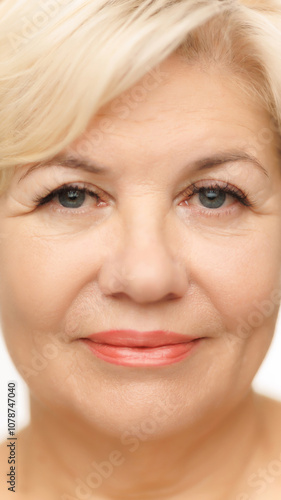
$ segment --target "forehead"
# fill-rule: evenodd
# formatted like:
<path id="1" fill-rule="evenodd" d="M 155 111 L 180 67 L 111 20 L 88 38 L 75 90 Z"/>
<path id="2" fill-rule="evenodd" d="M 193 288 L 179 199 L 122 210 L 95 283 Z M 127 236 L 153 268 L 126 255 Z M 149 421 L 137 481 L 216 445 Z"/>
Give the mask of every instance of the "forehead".
<path id="1" fill-rule="evenodd" d="M 271 147 L 273 152 L 278 139 L 277 134 L 272 132 L 271 117 L 261 104 L 248 97 L 234 81 L 231 72 L 219 67 L 206 68 L 196 65 L 190 65 L 177 55 L 173 55 L 160 64 L 154 77 L 152 72 L 144 76 L 139 82 L 105 106 L 100 109 L 98 114 L 92 119 L 85 133 L 72 144 L 74 149 L 87 138 L 87 150 L 102 159 L 106 150 L 107 159 L 115 160 L 118 155 L 143 159 L 147 157 L 154 161 L 162 161 L 163 156 L 172 160 L 176 148 L 178 154 L 188 152 L 191 160 L 193 153 L 196 157 L 200 148 L 206 148 L 206 154 L 211 154 L 226 143 L 234 147 L 245 147 L 255 152 L 261 131 L 267 129 L 271 138 L 270 142 L 262 147 L 260 153 L 266 155 Z M 96 141 L 97 135 L 102 140 Z"/>

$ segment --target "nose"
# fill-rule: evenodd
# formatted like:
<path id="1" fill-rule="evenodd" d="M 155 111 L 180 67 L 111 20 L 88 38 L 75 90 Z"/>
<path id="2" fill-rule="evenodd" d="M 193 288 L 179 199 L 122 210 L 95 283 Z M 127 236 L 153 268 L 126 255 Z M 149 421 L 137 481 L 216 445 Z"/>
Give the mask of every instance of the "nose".
<path id="1" fill-rule="evenodd" d="M 105 295 L 121 296 L 126 295 L 136 303 L 148 303 L 179 298 L 185 294 L 188 288 L 188 280 L 187 269 L 178 251 L 172 249 L 172 238 L 165 237 L 163 230 L 163 219 L 161 224 L 153 223 L 145 224 L 145 228 L 139 224 L 132 224 L 134 229 L 125 233 L 125 238 L 121 238 L 117 250 L 108 255 L 100 269 L 99 284 Z M 151 214 L 150 221 L 153 217 Z"/>

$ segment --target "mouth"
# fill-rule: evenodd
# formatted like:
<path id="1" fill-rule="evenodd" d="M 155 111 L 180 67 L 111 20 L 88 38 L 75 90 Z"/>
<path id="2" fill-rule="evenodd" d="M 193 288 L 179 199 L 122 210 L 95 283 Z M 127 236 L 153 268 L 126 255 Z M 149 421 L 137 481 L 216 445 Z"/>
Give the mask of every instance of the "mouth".
<path id="1" fill-rule="evenodd" d="M 178 362 L 190 355 L 201 342 L 204 338 L 193 337 L 182 334 L 160 330 L 154 331 L 144 332 L 132 330 L 111 330 L 93 334 L 81 339 L 95 356 L 107 362 L 119 365 L 128 366 L 144 367 L 153 366 L 162 366 Z"/>

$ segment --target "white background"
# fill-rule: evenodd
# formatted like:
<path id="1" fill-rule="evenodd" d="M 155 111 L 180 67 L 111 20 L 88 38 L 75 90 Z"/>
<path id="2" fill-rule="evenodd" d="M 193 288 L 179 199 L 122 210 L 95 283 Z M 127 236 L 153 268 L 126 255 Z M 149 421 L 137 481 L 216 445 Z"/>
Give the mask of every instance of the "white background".
<path id="1" fill-rule="evenodd" d="M 17 431 L 28 423 L 29 419 L 28 393 L 27 386 L 18 373 L 11 361 L 4 342 L 1 331 L 0 332 L 0 351 L 1 355 L 0 376 L 0 441 L 4 441 L 7 436 L 7 383 L 10 381 L 16 381 L 17 385 Z M 254 389 L 259 392 L 281 401 L 281 313 L 280 310 L 275 335 L 272 344 L 262 365 L 254 380 Z"/>

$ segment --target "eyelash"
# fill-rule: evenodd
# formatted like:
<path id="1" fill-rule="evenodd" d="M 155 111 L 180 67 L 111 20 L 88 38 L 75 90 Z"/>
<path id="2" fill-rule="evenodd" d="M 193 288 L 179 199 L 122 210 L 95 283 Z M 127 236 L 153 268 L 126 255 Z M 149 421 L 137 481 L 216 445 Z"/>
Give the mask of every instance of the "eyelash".
<path id="1" fill-rule="evenodd" d="M 73 184 L 67 184 L 48 192 L 46 195 L 36 197 L 33 201 L 36 207 L 42 206 L 42 205 L 50 203 L 55 196 L 62 193 L 66 193 L 71 190 L 78 191 L 87 194 L 92 197 L 97 199 L 97 202 L 101 200 L 100 192 L 91 190 L 90 189 Z M 61 208 L 65 208 L 67 207 L 63 207 Z"/>
<path id="2" fill-rule="evenodd" d="M 199 186 L 194 183 L 186 189 L 183 193 L 184 196 L 190 197 L 203 191 L 214 190 L 218 190 L 232 196 L 245 206 L 249 207 L 253 207 L 257 204 L 253 201 L 250 201 L 250 196 L 246 193 L 244 193 L 240 190 L 234 186 L 226 182 L 222 185 L 216 182 L 211 182 L 211 183 L 203 186 Z"/>
<path id="3" fill-rule="evenodd" d="M 200 187 L 194 183 L 181 193 L 183 196 L 187 196 L 188 199 L 198 193 L 210 190 L 218 190 L 232 196 L 241 204 L 247 207 L 253 207 L 257 204 L 253 201 L 250 201 L 248 194 L 244 193 L 240 190 L 232 185 L 226 182 L 223 186 L 216 182 L 211 181 L 208 185 L 200 186 Z M 48 192 L 45 196 L 37 196 L 33 201 L 36 207 L 42 206 L 49 203 L 58 195 L 62 193 L 66 193 L 71 190 L 82 192 L 96 199 L 98 202 L 102 200 L 102 193 L 98 191 L 94 191 L 84 186 L 83 187 L 72 184 L 67 184 Z M 215 215 L 214 212 L 218 212 L 221 207 L 217 209 L 210 209 L 211 213 Z M 71 211 L 75 213 L 75 209 L 70 208 Z M 207 207 L 204 211 L 208 214 Z M 68 207 L 61 207 L 64 208 L 68 211 Z"/>

